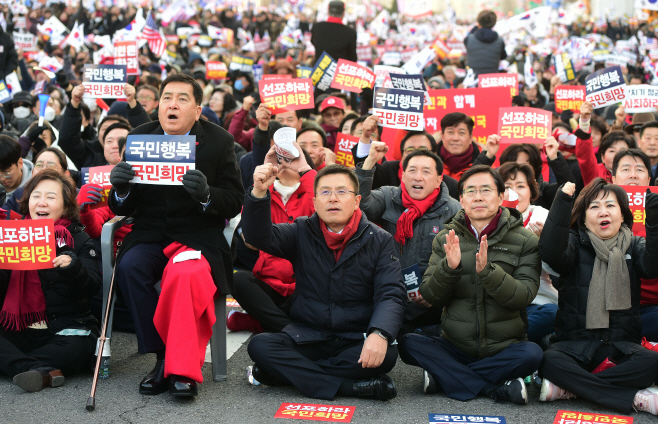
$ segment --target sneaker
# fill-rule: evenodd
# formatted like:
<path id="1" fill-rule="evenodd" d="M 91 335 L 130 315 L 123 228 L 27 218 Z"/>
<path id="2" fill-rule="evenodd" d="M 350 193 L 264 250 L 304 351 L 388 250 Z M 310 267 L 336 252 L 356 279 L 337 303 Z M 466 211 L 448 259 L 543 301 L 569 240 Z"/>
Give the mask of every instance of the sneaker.
<path id="1" fill-rule="evenodd" d="M 234 332 L 241 331 L 249 331 L 253 333 L 260 333 L 264 332 L 264 331 L 260 323 L 254 318 L 247 313 L 234 310 L 229 312 L 227 317 L 226 324 L 227 329 Z"/>
<path id="2" fill-rule="evenodd" d="M 648 412 L 654 415 L 658 415 L 658 394 L 650 390 L 644 389 L 636 393 L 633 403 L 633 405 L 636 411 Z"/>
<path id="3" fill-rule="evenodd" d="M 434 378 L 432 374 L 425 370 L 423 370 L 423 389 L 424 393 L 429 394 L 436 393 L 438 392 L 438 388 L 435 382 Z"/>
<path id="4" fill-rule="evenodd" d="M 654 342 L 647 341 L 646 338 L 643 338 L 641 343 L 643 347 L 644 347 L 647 349 L 658 352 L 658 343 Z"/>
<path id="5" fill-rule="evenodd" d="M 497 402 L 509 401 L 516 404 L 527 404 L 528 402 L 526 385 L 522 378 L 517 378 L 517 379 L 504 382 L 497 385 L 487 394 Z"/>
<path id="6" fill-rule="evenodd" d="M 246 369 L 248 382 L 252 385 L 256 386 L 260 385 L 260 382 L 253 377 L 253 366 L 247 366 Z"/>
<path id="7" fill-rule="evenodd" d="M 577 396 L 565 390 L 560 388 L 545 378 L 544 378 L 541 385 L 541 389 L 540 394 L 539 401 L 544 402 L 553 401 L 561 399 L 569 399 L 576 398 Z"/>

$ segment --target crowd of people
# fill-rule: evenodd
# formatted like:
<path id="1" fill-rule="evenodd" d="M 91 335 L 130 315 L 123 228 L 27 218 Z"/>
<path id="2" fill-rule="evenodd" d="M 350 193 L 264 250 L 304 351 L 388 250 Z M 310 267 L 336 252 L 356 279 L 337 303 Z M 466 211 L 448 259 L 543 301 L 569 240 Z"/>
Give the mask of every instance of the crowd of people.
<path id="1" fill-rule="evenodd" d="M 132 5 L 91 10 L 57 4 L 36 8 L 1 6 L 6 21 L 0 36 L 0 79 L 15 75 L 19 84 L 0 108 L 0 219 L 53 219 L 58 246 L 52 269 L 34 271 L 0 270 L 0 370 L 27 392 L 63 385 L 66 374 L 89 371 L 100 330 L 101 298 L 100 236 L 103 224 L 118 215 L 131 218 L 115 235 L 117 301 L 114 326 L 136 334 L 140 354 L 155 353 L 156 364 L 140 383 L 139 394 L 194 397 L 203 378 L 201 370 L 215 319 L 214 298 L 232 294 L 243 310 L 232 310 L 225 321 L 228 330 L 256 332 L 248 344 L 247 380 L 253 385 L 291 385 L 308 397 L 330 400 L 339 395 L 391 400 L 398 392 L 388 373 L 399 359 L 422 370 L 422 390 L 465 401 L 482 394 L 499 402 L 528 403 L 526 376 L 541 384 L 540 402 L 579 397 L 625 414 L 635 411 L 658 413 L 658 322 L 658 191 L 643 192 L 644 228 L 638 235 L 625 186 L 658 186 L 658 112 L 628 114 L 620 104 L 597 109 L 585 100 L 577 111 L 555 112 L 556 85 L 582 85 L 589 74 L 606 66 L 592 54 L 599 48 L 636 55 L 623 66 L 627 85 L 657 83 L 649 53 L 658 49 L 650 24 L 588 21 L 554 25 L 552 51 L 549 35 L 538 40 L 530 31 L 497 31 L 499 16 L 489 9 L 479 13 L 475 26 L 441 21 L 463 35 L 462 46 L 429 61 L 421 70 L 428 88 L 436 90 L 476 87 L 478 75 L 523 70 L 512 105 L 553 112 L 552 130 L 542 145 L 524 143 L 501 146 L 501 136 L 492 130 L 484 143 L 475 142 L 473 118 L 459 111 L 442 115 L 438 132 L 390 130 L 372 112 L 373 88 L 356 93 L 316 89 L 312 108 L 274 113 L 260 100 L 256 73 L 230 67 L 234 53 L 251 58 L 268 74 L 298 78 L 299 67 L 311 67 L 326 51 L 332 58 L 358 62 L 357 46 L 364 31 L 391 51 L 415 20 L 388 16 L 384 34 L 377 9 L 346 23 L 345 3 L 332 0 L 321 22 L 279 9 L 247 11 L 184 8 L 178 20 L 163 12 L 148 15 L 166 28 L 168 46 L 159 58 L 145 41 L 138 49 L 139 73 L 124 85 L 125 100 L 90 99 L 82 82 L 85 64 L 112 64 L 113 57 L 104 55 L 106 36 L 129 35 L 144 15 Z M 184 174 L 181 185 L 134 184 L 135 168 L 125 160 L 127 137 L 134 135 L 195 136 L 196 166 Z M 83 23 L 86 46 L 54 42 L 55 34 L 43 27 L 54 17 L 72 32 Z M 84 181 L 83 168 L 112 165 L 107 206 L 93 207 L 104 199 L 103 185 Z M 550 59 L 560 48 L 570 51 L 577 73 L 571 81 L 562 82 Z M 281 128 L 295 129 L 294 160 L 283 160 L 274 139 Z M 357 137 L 352 150 L 353 168 L 335 162 L 339 133 Z M 15 25 L 38 40 L 33 51 L 22 51 L 8 36 Z M 207 80 L 205 63 L 219 60 L 228 66 L 226 78 Z M 230 219 L 242 216 L 232 240 L 223 236 Z M 256 52 L 254 41 L 271 40 L 264 51 Z M 50 95 L 44 108 L 38 94 Z M 223 35 L 211 38 L 213 27 Z"/>

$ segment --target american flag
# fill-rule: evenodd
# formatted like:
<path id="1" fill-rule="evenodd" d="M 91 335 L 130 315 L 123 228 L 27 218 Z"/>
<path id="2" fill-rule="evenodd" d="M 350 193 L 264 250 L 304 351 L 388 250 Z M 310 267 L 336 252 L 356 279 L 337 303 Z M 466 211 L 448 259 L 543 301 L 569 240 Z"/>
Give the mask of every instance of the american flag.
<path id="1" fill-rule="evenodd" d="M 646 40 L 646 49 L 649 50 L 654 50 L 658 49 L 658 39 L 655 38 L 651 38 L 647 37 Z"/>
<path id="2" fill-rule="evenodd" d="M 149 47 L 155 56 L 160 57 L 166 50 L 167 43 L 166 39 L 161 29 L 159 29 L 157 24 L 153 18 L 151 11 L 149 11 L 144 28 L 143 27 L 142 38 L 147 40 Z"/>

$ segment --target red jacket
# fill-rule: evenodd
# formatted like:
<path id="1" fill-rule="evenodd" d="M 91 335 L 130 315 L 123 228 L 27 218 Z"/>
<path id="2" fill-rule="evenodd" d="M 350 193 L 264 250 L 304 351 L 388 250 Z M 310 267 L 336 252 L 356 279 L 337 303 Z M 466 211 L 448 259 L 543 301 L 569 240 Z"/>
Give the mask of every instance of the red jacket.
<path id="1" fill-rule="evenodd" d="M 284 207 L 280 194 L 270 187 L 271 203 L 271 219 L 273 224 L 291 223 L 300 216 L 310 216 L 315 212 L 312 200 L 314 196 L 313 186 L 316 170 L 310 170 L 301 177 L 299 187 L 291 196 Z M 295 289 L 295 279 L 292 264 L 287 260 L 260 251 L 259 257 L 253 270 L 254 275 L 266 283 L 283 296 L 291 296 Z"/>
<path id="2" fill-rule="evenodd" d="M 85 228 L 86 233 L 92 238 L 101 238 L 102 228 L 105 223 L 115 217 L 116 215 L 110 211 L 108 206 L 101 207 L 93 210 L 86 206 L 80 213 L 80 219 Z M 117 246 L 122 242 L 124 238 L 132 229 L 132 224 L 121 227 L 115 234 L 115 255 Z"/>
<path id="3" fill-rule="evenodd" d="M 584 185 L 586 186 L 594 179 L 598 177 L 604 178 L 607 182 L 612 183 L 612 173 L 607 169 L 603 163 L 598 163 L 596 157 L 596 153 L 593 146 L 590 133 L 586 133 L 579 128 L 575 133 L 578 138 L 576 144 L 576 155 L 579 165 Z"/>

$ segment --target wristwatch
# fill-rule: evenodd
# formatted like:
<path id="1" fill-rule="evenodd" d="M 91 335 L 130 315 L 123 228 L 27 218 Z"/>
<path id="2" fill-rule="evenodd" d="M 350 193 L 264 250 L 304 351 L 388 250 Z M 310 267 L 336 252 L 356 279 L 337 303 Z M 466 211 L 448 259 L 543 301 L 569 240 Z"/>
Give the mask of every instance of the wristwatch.
<path id="1" fill-rule="evenodd" d="M 388 342 L 388 340 L 387 336 L 382 333 L 379 329 L 375 329 L 369 334 L 375 334 L 379 336 Z"/>

